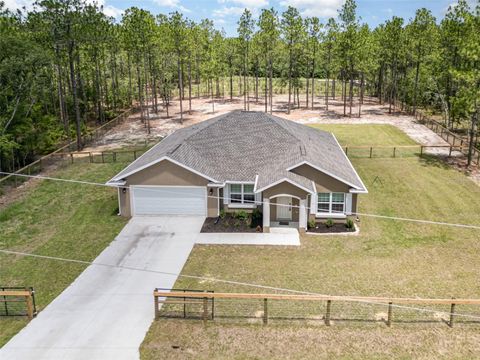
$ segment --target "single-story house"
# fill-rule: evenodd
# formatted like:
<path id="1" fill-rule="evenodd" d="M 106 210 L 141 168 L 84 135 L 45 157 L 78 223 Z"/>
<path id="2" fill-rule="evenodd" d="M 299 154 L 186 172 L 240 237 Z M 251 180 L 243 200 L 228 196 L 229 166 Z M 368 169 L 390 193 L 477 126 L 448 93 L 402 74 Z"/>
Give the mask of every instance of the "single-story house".
<path id="1" fill-rule="evenodd" d="M 122 216 L 171 214 L 216 217 L 223 208 L 225 212 L 242 210 L 251 211 L 257 207 L 263 214 L 263 232 L 269 232 L 270 227 L 285 225 L 297 227 L 301 231 L 306 231 L 308 219 L 322 218 L 343 219 L 357 211 L 357 195 L 368 191 L 333 134 L 261 112 L 233 111 L 197 124 L 175 131 L 145 153 L 110 180 L 107 184 L 118 187 L 119 209 Z"/>

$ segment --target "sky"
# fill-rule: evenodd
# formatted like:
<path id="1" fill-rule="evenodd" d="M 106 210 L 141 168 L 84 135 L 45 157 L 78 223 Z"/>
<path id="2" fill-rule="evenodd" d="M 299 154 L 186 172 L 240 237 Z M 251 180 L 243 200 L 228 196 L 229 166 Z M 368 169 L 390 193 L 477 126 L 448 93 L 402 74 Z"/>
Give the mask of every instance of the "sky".
<path id="1" fill-rule="evenodd" d="M 122 11 L 132 6 L 139 7 L 150 11 L 154 14 L 163 13 L 167 14 L 173 11 L 180 11 L 187 17 L 195 21 L 207 18 L 212 19 L 218 29 L 224 29 L 228 36 L 236 36 L 237 22 L 244 8 L 249 8 L 256 17 L 261 9 L 273 7 L 281 14 L 289 5 L 296 7 L 303 16 L 316 16 L 323 20 L 337 16 L 338 10 L 345 0 L 87 0 L 91 2 L 96 2 L 103 7 L 106 15 L 121 19 Z M 437 19 L 441 19 L 450 5 L 455 4 L 457 0 L 357 0 L 357 11 L 363 22 L 375 27 L 394 16 L 402 17 L 407 20 L 413 18 L 417 9 L 424 7 L 430 10 Z M 31 7 L 33 0 L 3 0 L 8 8 L 13 9 L 21 7 Z M 472 4 L 477 0 L 469 0 Z"/>

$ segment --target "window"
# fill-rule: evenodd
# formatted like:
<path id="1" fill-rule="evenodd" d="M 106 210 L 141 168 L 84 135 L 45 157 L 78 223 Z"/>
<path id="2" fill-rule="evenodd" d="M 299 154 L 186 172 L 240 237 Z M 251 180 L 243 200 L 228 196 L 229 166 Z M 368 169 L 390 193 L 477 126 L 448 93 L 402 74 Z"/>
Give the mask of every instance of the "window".
<path id="1" fill-rule="evenodd" d="M 230 184 L 230 202 L 233 204 L 248 204 L 246 205 L 254 204 L 255 202 L 254 185 L 250 184 Z"/>
<path id="2" fill-rule="evenodd" d="M 330 193 L 318 193 L 318 212 L 325 213 L 329 213 L 330 211 Z"/>
<path id="3" fill-rule="evenodd" d="M 345 193 L 318 193 L 318 213 L 324 213 L 343 214 L 345 211 Z"/>

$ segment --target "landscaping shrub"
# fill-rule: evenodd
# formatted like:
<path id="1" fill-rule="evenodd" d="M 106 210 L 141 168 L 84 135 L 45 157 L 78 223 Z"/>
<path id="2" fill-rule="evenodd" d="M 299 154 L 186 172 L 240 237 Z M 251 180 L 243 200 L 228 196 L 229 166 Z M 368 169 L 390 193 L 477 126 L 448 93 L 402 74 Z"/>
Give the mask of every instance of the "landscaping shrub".
<path id="1" fill-rule="evenodd" d="M 334 221 L 332 219 L 328 219 L 325 223 L 326 227 L 329 228 L 333 227 L 334 225 Z"/>
<path id="2" fill-rule="evenodd" d="M 260 210 L 257 208 L 255 208 L 252 212 L 252 222 L 254 222 L 258 221 L 262 218 L 262 214 Z"/>
<path id="3" fill-rule="evenodd" d="M 351 230 L 355 228 L 353 219 L 347 218 L 346 223 L 345 225 L 347 229 Z"/>
<path id="4" fill-rule="evenodd" d="M 223 209 L 222 208 L 219 212 L 219 217 L 222 219 L 224 219 L 226 214 L 225 215 L 225 210 Z"/>
<path id="5" fill-rule="evenodd" d="M 247 212 L 243 210 L 239 211 L 234 213 L 234 217 L 239 220 L 243 221 L 247 220 L 249 216 Z"/>
<path id="6" fill-rule="evenodd" d="M 310 219 L 308 222 L 308 228 L 315 228 L 316 226 L 316 221 L 314 219 Z"/>

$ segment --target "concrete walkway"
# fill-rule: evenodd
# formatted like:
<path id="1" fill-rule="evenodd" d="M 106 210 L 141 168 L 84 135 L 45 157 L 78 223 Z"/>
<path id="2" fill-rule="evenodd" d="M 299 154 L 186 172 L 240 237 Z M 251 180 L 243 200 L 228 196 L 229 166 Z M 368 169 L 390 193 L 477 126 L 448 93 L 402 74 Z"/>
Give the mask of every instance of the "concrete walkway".
<path id="1" fill-rule="evenodd" d="M 185 217 L 165 216 L 163 217 L 135 217 L 126 226 L 115 240 L 100 255 L 94 263 L 141 269 L 147 271 L 140 271 L 103 266 L 91 265 L 60 295 L 49 305 L 17 335 L 0 350 L 0 359 L 30 360 L 64 360 L 79 359 L 84 360 L 139 359 L 139 348 L 153 319 L 153 303 L 152 292 L 155 287 L 171 288 L 174 284 L 177 276 L 158 273 L 163 272 L 175 274 L 180 273 L 193 247 L 196 235 L 200 232 L 204 217 Z"/>
<path id="2" fill-rule="evenodd" d="M 271 228 L 269 233 L 201 233 L 197 235 L 195 243 L 197 244 L 226 245 L 267 245 L 300 246 L 300 237 L 297 229 L 287 228 Z"/>

